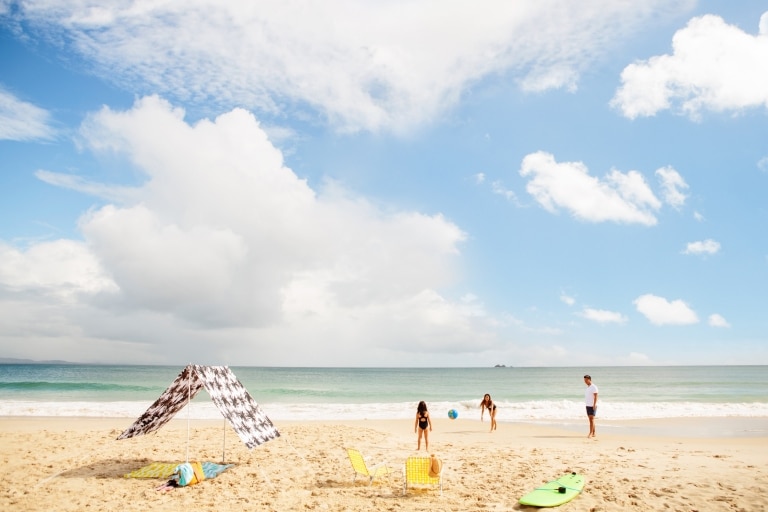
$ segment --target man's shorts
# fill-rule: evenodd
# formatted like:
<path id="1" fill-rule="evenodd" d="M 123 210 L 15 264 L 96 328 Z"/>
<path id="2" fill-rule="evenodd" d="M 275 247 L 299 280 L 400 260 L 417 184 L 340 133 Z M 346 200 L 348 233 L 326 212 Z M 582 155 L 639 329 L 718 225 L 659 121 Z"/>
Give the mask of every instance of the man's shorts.
<path id="1" fill-rule="evenodd" d="M 596 414 L 596 408 L 591 406 L 586 406 L 586 411 L 588 416 L 595 416 Z"/>

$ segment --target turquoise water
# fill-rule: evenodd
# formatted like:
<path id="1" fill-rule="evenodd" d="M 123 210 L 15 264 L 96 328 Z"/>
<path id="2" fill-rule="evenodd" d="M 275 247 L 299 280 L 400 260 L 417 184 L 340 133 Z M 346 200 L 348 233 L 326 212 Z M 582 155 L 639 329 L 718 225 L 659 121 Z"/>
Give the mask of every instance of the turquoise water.
<path id="1" fill-rule="evenodd" d="M 583 418 L 584 373 L 590 373 L 600 389 L 600 417 L 615 419 L 633 419 L 679 417 L 768 417 L 768 366 L 540 368 L 273 368 L 232 366 L 233 371 L 253 396 L 271 416 L 282 419 L 354 419 L 411 418 L 418 400 L 425 400 L 433 411 L 458 410 L 461 417 L 479 418 L 479 401 L 484 393 L 490 393 L 499 407 L 498 420 L 504 421 L 569 420 Z M 139 414 L 166 389 L 183 368 L 165 366 L 29 365 L 0 364 L 0 415 L 133 417 Z M 218 417 L 205 393 L 201 393 L 189 408 L 194 417 Z"/>

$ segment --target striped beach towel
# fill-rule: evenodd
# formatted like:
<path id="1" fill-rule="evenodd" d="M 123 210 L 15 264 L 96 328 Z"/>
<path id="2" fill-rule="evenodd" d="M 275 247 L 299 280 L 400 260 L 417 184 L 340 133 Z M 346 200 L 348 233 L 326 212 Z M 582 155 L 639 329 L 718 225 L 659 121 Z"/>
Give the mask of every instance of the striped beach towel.
<path id="1" fill-rule="evenodd" d="M 179 463 L 154 462 L 124 475 L 127 478 L 144 478 L 169 479 L 174 473 Z M 222 465 L 211 462 L 202 462 L 202 468 L 206 479 L 214 478 L 226 470 L 235 464 L 226 464 Z"/>

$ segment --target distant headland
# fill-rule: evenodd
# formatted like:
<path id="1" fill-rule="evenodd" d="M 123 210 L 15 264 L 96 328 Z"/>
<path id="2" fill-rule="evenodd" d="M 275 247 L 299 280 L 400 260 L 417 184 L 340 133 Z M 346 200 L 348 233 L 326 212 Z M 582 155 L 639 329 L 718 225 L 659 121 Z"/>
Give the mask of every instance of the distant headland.
<path id="1" fill-rule="evenodd" d="M 8 358 L 0 357 L 0 364 L 78 364 L 67 361 L 61 360 L 36 360 L 26 359 Z"/>

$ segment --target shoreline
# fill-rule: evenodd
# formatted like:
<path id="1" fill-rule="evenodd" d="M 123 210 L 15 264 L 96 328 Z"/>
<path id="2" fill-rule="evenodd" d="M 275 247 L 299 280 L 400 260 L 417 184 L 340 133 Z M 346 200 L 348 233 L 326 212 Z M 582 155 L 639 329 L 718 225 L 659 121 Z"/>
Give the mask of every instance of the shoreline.
<path id="1" fill-rule="evenodd" d="M 627 420 L 607 420 L 597 419 L 597 431 L 599 435 L 674 438 L 768 438 L 768 417 L 682 417 L 678 418 L 658 418 Z M 77 429 L 110 428 L 128 428 L 136 418 L 76 416 L 40 416 L 10 415 L 0 417 L 0 432 L 5 431 L 9 424 L 25 430 L 36 430 L 44 423 L 48 427 L 57 430 L 62 428 L 71 429 L 74 425 Z M 411 425 L 411 419 L 362 419 L 356 420 L 334 419 L 302 419 L 300 420 L 272 420 L 275 425 L 298 425 L 307 424 L 346 425 L 352 424 L 367 425 L 390 425 L 394 428 L 399 425 Z M 586 418 L 582 421 L 543 420 L 539 421 L 498 421 L 498 424 L 506 427 L 537 428 L 559 430 L 570 434 L 584 432 L 587 428 Z M 168 425 L 186 425 L 188 421 L 193 425 L 198 427 L 222 424 L 223 419 L 205 419 L 195 418 L 188 420 L 179 413 Z M 475 424 L 478 430 L 482 430 L 486 424 L 474 419 L 461 418 L 454 420 L 433 417 L 433 422 L 445 422 L 449 432 L 452 424 Z"/>
<path id="2" fill-rule="evenodd" d="M 736 438 L 740 437 L 757 438 L 763 437 L 768 439 L 768 417 L 702 417 L 658 418 L 627 420 L 602 420 L 598 417 L 596 421 L 598 434 L 605 434 L 629 436 L 677 437 L 688 438 Z M 586 417 L 583 422 L 524 422 L 527 424 L 549 426 L 565 430 L 582 432 L 586 429 Z"/>
<path id="3" fill-rule="evenodd" d="M 189 510 L 204 511 L 234 510 L 421 511 L 426 509 L 452 511 L 537 510 L 519 505 L 518 498 L 547 481 L 575 471 L 587 480 L 583 493 L 557 510 L 607 512 L 618 510 L 747 511 L 768 509 L 768 434 L 728 436 L 729 429 L 707 430 L 721 435 L 703 438 L 696 422 L 735 428 L 768 425 L 768 419 L 730 418 L 725 422 L 658 420 L 623 422 L 614 428 L 599 423 L 595 440 L 586 438 L 587 423 L 571 428 L 541 424 L 499 423 L 497 431 L 488 433 L 489 423 L 471 419 L 434 418 L 429 450 L 444 461 L 443 495 L 436 489 L 420 488 L 403 493 L 402 464 L 411 455 L 427 456 L 427 450 L 417 452 L 413 420 L 273 421 L 281 436 L 249 451 L 225 420 L 189 420 L 177 417 L 153 434 L 120 441 L 116 439 L 134 420 L 123 418 L 42 417 L 0 417 L 0 456 L 6 468 L 5 489 L 0 491 L 0 506 L 25 512 L 98 510 L 103 511 Z M 166 493 L 156 492 L 160 479 L 124 478 L 126 474 L 153 462 L 181 462 L 191 460 L 233 463 L 232 467 L 214 479 Z M 355 478 L 345 451 L 346 447 L 359 449 L 370 465 L 386 464 L 395 471 L 390 477 L 369 485 L 367 479 Z M 666 435 L 648 435 L 657 430 Z"/>

